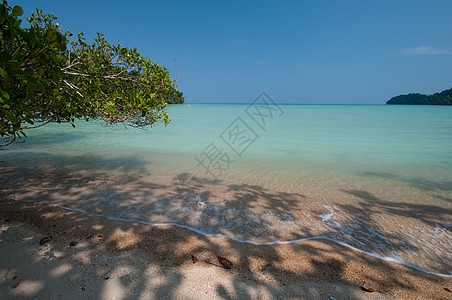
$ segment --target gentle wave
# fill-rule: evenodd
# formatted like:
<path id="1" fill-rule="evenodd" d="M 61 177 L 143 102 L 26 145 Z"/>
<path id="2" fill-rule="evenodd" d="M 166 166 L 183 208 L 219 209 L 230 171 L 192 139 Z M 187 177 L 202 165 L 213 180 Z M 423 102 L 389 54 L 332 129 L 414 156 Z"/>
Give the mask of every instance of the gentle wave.
<path id="1" fill-rule="evenodd" d="M 39 199 L 28 195 L 37 194 L 41 200 L 58 199 L 53 204 L 111 218 L 148 224 L 172 224 L 206 235 L 220 235 L 243 242 L 259 244 L 284 243 L 316 238 L 330 239 L 369 254 L 401 262 L 434 274 L 452 275 L 452 176 L 452 107 L 386 106 L 382 105 L 370 106 L 351 105 L 347 106 L 281 106 L 285 117 L 268 120 L 268 126 L 263 130 L 245 113 L 243 105 L 170 106 L 169 113 L 173 121 L 170 127 L 158 126 L 148 131 L 124 131 L 123 127 L 101 128 L 98 122 L 79 122 L 74 130 L 70 125 L 53 124 L 28 132 L 29 137 L 26 143 L 11 146 L 1 157 L 9 166 L 25 168 L 15 181 L 5 174 L 2 189 L 10 188 L 18 199 Z M 222 187 L 210 183 L 195 158 L 200 156 L 212 142 L 233 161 L 220 177 Z M 260 136 L 240 155 L 235 154 L 222 134 L 238 116 Z M 190 186 L 179 185 L 183 173 L 199 176 L 188 182 Z M 48 178 L 39 174 L 43 169 L 56 176 Z M 166 188 L 172 189 L 171 194 L 161 193 Z M 221 189 L 214 197 L 208 196 Z"/>
<path id="2" fill-rule="evenodd" d="M 353 250 L 384 261 L 394 262 L 424 273 L 446 278 L 452 278 L 452 274 L 445 274 L 427 270 L 418 265 L 406 261 L 399 257 L 382 255 L 378 253 L 360 249 L 342 240 L 323 235 L 306 237 L 290 240 L 276 240 L 264 242 L 259 242 L 248 239 L 244 239 L 231 235 L 210 232 L 200 229 L 174 222 L 152 222 L 134 219 L 130 219 L 108 215 L 107 214 L 90 212 L 85 209 L 66 206 L 44 201 L 26 200 L 20 200 L 20 202 L 33 203 L 42 204 L 61 208 L 66 210 L 79 212 L 87 215 L 103 217 L 109 220 L 136 223 L 153 226 L 175 226 L 186 229 L 201 235 L 208 237 L 222 237 L 242 243 L 246 243 L 260 246 L 271 245 L 291 244 L 311 240 L 328 240 Z M 330 219 L 333 214 L 328 213 L 328 216 L 318 216 L 326 221 Z M 2 204 L 10 204 L 15 202 L 2 202 Z"/>

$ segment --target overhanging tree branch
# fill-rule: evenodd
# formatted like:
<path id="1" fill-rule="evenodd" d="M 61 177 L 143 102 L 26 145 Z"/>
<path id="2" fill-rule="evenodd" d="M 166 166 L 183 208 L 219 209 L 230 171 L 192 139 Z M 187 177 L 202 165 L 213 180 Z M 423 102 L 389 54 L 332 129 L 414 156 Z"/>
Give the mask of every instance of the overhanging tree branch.
<path id="1" fill-rule="evenodd" d="M 97 37 L 92 44 L 86 43 L 81 33 L 71 40 L 72 33 L 68 32 L 63 33 L 61 26 L 56 24 L 54 15 L 46 15 L 39 9 L 28 18 L 31 27 L 22 28 L 19 22 L 13 22 L 23 13 L 19 5 L 12 8 L 3 0 L 0 6 L 0 16 L 5 16 L 5 20 L 0 20 L 0 49 L 2 57 L 7 58 L 0 60 L 0 139 L 15 142 L 18 137 L 25 136 L 24 129 L 39 127 L 50 122 L 73 122 L 77 118 L 101 118 L 110 124 L 121 123 L 135 127 L 144 127 L 160 121 L 166 124 L 170 122 L 165 111 L 168 101 L 177 97 L 183 101 L 182 93 L 178 91 L 166 68 L 152 62 L 150 58 L 142 56 L 137 49 L 131 49 L 118 45 L 110 45 L 103 35 L 98 33 Z M 33 125 L 34 122 L 42 122 L 38 125 Z"/>

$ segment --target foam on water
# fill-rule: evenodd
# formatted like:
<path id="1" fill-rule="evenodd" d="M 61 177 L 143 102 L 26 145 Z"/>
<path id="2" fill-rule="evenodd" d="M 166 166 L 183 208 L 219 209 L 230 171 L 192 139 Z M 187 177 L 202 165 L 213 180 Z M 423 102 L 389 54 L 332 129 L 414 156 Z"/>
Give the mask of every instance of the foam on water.
<path id="1" fill-rule="evenodd" d="M 452 268 L 450 254 L 452 243 L 447 225 L 435 224 L 431 226 L 409 222 L 410 226 L 406 227 L 406 222 L 398 223 L 396 217 L 377 221 L 364 215 L 332 205 L 327 205 L 313 199 L 303 203 L 302 199 L 292 195 L 286 200 L 300 202 L 300 206 L 294 206 L 292 211 L 285 212 L 277 207 L 268 206 L 255 208 L 228 199 L 228 194 L 222 192 L 217 195 L 200 193 L 195 186 L 191 186 L 188 192 L 169 193 L 165 196 L 154 198 L 145 193 L 132 191 L 124 193 L 107 184 L 99 184 L 94 193 L 90 192 L 87 197 L 75 197 L 70 198 L 58 197 L 52 201 L 30 201 L 53 205 L 66 209 L 78 211 L 87 214 L 105 217 L 109 219 L 153 225 L 174 225 L 185 228 L 207 236 L 223 236 L 237 241 L 261 245 L 284 244 L 319 238 L 331 240 L 376 257 L 395 261 L 437 275 L 450 277 Z M 59 186 L 45 188 L 46 192 L 58 193 Z M 84 188 L 76 187 L 77 194 L 83 194 Z"/>
<path id="2" fill-rule="evenodd" d="M 394 262 L 425 273 L 447 278 L 452 278 L 452 274 L 447 274 L 435 272 L 409 262 L 412 256 L 408 256 L 408 260 L 406 260 L 400 251 L 388 251 L 387 246 L 391 244 L 384 244 L 388 242 L 385 237 L 374 232 L 368 236 L 365 244 L 350 237 L 359 235 L 363 232 L 355 232 L 352 230 L 340 227 L 340 222 L 336 221 L 332 218 L 336 212 L 342 212 L 336 208 L 325 206 L 329 213 L 318 216 L 321 220 L 334 228 L 339 230 L 343 235 L 325 233 L 321 229 L 316 236 L 310 236 L 289 240 L 280 240 L 275 236 L 267 235 L 267 241 L 263 242 L 252 239 L 242 234 L 234 234 L 237 228 L 243 229 L 257 221 L 259 227 L 268 225 L 265 221 L 263 222 L 256 216 L 249 216 L 247 220 L 239 219 L 245 223 L 237 224 L 235 218 L 239 212 L 235 211 L 231 214 L 222 214 L 222 223 L 221 230 L 214 230 L 214 227 L 205 224 L 197 218 L 170 219 L 166 221 L 157 222 L 147 221 L 139 217 L 138 213 L 144 206 L 143 204 L 135 205 L 128 211 L 116 214 L 95 213 L 88 205 L 82 205 L 82 208 L 71 206 L 60 205 L 49 202 L 40 202 L 40 204 L 45 204 L 62 208 L 67 210 L 80 212 L 89 215 L 97 216 L 116 221 L 132 222 L 154 226 L 175 226 L 189 230 L 208 237 L 224 237 L 238 242 L 264 246 L 265 245 L 291 244 L 311 240 L 328 240 L 364 254 L 386 261 Z M 166 214 L 178 207 L 177 203 L 173 208 L 168 209 L 168 211 L 156 209 L 152 210 L 146 210 L 148 216 L 150 211 L 160 215 Z M 204 205 L 200 205 L 200 207 L 194 210 L 194 215 L 198 217 L 204 216 Z M 297 225 L 292 224 L 278 227 L 280 228 L 299 229 L 300 222 L 296 222 Z M 442 228 L 438 228 L 441 230 L 433 233 L 437 236 L 446 234 Z M 317 226 L 323 228 L 322 224 L 314 224 L 311 222 L 301 226 Z M 198 195 L 192 204 L 198 204 L 203 203 Z M 372 245 L 368 242 L 376 238 L 383 242 L 378 242 Z M 450 256 L 449 259 L 442 259 L 445 264 L 450 264 Z M 450 242 L 443 250 L 449 251 L 451 245 Z M 21 201 L 34 203 L 37 201 L 31 200 L 23 200 Z M 281 222 L 287 222 L 286 217 L 288 216 L 283 216 Z M 417 254 L 428 260 L 424 253 Z M 133 203 L 122 205 L 122 209 L 126 206 L 134 205 Z M 271 216 L 270 218 L 275 216 L 268 212 L 266 217 Z M 439 257 L 442 253 L 438 250 L 436 250 Z M 175 214 L 181 214 L 178 209 Z M 187 216 L 186 210 L 182 215 Z M 386 252 L 391 255 L 385 256 Z M 158 205 L 161 209 L 164 206 Z M 9 202 L 1 202 L 4 204 Z"/>
<path id="3" fill-rule="evenodd" d="M 84 182 L 57 182 L 39 187 L 39 196 L 24 199 L 117 220 L 154 225 L 176 225 L 207 236 L 223 236 L 237 241 L 262 245 L 293 243 L 310 239 L 326 239 L 378 258 L 399 263 L 429 273 L 447 277 L 452 277 L 452 213 L 452 109 L 432 107 L 341 106 L 283 106 L 285 117 L 270 124 L 265 132 L 258 131 L 260 137 L 241 157 L 234 157 L 235 162 L 215 184 L 199 167 L 194 159 L 212 140 L 228 150 L 218 137 L 234 118 L 243 111 L 244 105 L 193 105 L 189 110 L 186 106 L 171 107 L 170 114 L 174 125 L 149 131 L 125 131 L 119 128 L 99 128 L 96 123 L 78 124 L 76 131 L 62 126 L 48 126 L 27 134 L 31 137 L 25 144 L 15 145 L 1 155 L 7 165 L 38 170 L 44 167 L 61 175 L 77 171 L 81 178 L 93 178 Z M 123 181 L 114 178 L 139 174 L 136 180 Z"/>

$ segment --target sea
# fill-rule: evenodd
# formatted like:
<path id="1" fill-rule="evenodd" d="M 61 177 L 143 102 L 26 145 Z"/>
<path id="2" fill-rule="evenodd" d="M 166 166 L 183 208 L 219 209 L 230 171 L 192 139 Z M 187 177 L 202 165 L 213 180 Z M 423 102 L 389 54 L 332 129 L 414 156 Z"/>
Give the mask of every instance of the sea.
<path id="1" fill-rule="evenodd" d="M 168 126 L 158 122 L 153 128 L 138 129 L 118 124 L 111 127 L 100 120 L 77 120 L 74 128 L 69 124 L 51 124 L 35 129 L 28 130 L 25 142 L 12 145 L 0 152 L 0 170 L 11 170 L 0 176 L 19 179 L 14 198 L 3 195 L 3 202 L 16 200 L 41 203 L 129 222 L 137 222 L 151 226 L 172 225 L 186 228 L 206 236 L 223 236 L 240 242 L 260 245 L 298 243 L 308 239 L 329 240 L 380 259 L 394 261 L 424 272 L 452 278 L 452 107 L 440 106 L 378 105 L 326 105 L 280 104 L 263 95 L 251 104 L 188 104 L 172 105 L 167 109 L 171 122 Z"/>

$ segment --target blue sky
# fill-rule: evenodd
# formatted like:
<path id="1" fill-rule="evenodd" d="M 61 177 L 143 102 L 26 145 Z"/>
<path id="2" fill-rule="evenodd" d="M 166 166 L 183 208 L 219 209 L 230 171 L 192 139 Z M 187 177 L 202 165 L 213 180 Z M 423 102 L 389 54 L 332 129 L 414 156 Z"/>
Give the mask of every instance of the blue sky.
<path id="1" fill-rule="evenodd" d="M 82 1 L 26 0 L 21 1 L 9 1 L 10 5 L 22 5 L 26 16 L 38 7 L 57 16 L 60 24 L 74 33 L 83 32 L 88 40 L 92 40 L 96 31 L 103 33 L 110 42 L 138 48 L 142 54 L 167 67 L 185 96 L 187 103 L 234 103 L 251 102 L 264 90 L 278 103 L 383 103 L 393 96 L 411 92 L 432 93 L 452 88 L 452 0 L 420 1 L 413 0 L 401 1 L 235 1 Z"/>

